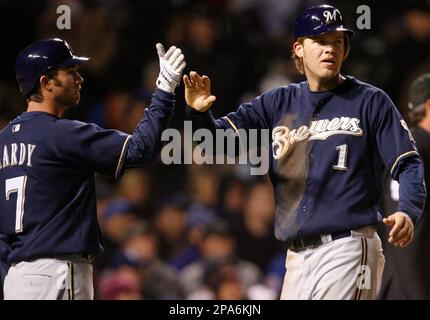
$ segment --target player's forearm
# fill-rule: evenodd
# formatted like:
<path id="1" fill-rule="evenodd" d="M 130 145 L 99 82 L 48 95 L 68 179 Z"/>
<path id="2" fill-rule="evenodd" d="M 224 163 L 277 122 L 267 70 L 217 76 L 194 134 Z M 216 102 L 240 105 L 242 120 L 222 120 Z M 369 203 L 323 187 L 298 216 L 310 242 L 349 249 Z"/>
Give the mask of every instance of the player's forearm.
<path id="1" fill-rule="evenodd" d="M 192 108 L 188 106 L 187 106 L 185 111 L 185 115 L 187 120 L 192 121 L 193 128 L 193 132 L 199 129 L 207 129 L 214 133 L 216 129 L 222 128 L 222 124 L 213 117 L 211 112 L 210 111 L 202 112 L 197 111 Z"/>
<path id="2" fill-rule="evenodd" d="M 193 134 L 196 130 L 205 129 L 211 131 L 213 138 L 213 144 L 212 149 L 205 151 L 209 154 L 212 154 L 210 150 L 213 150 L 213 154 L 220 155 L 227 155 L 231 157 L 238 156 L 241 151 L 241 147 L 238 134 L 236 134 L 237 128 L 231 126 L 231 123 L 224 117 L 217 119 L 213 117 L 210 111 L 202 112 L 197 111 L 187 106 L 186 112 L 185 112 L 187 120 L 192 121 L 192 126 Z M 224 137 L 228 139 L 234 139 L 234 148 L 230 149 L 228 143 L 224 143 Z M 217 135 L 217 130 L 221 131 L 219 135 Z"/>
<path id="3" fill-rule="evenodd" d="M 422 161 L 418 156 L 406 158 L 400 165 L 401 167 L 398 180 L 400 185 L 398 211 L 406 212 L 410 217 L 415 225 L 418 222 L 422 214 L 425 203 L 426 195 L 426 188 L 424 180 L 424 167 Z"/>
<path id="4" fill-rule="evenodd" d="M 151 106 L 146 109 L 144 119 L 140 121 L 134 131 L 126 150 L 125 162 L 125 166 L 136 166 L 145 164 L 154 161 L 161 149 L 161 137 L 162 133 L 169 125 L 175 102 L 175 95 L 158 89 L 157 88 L 152 97 Z"/>

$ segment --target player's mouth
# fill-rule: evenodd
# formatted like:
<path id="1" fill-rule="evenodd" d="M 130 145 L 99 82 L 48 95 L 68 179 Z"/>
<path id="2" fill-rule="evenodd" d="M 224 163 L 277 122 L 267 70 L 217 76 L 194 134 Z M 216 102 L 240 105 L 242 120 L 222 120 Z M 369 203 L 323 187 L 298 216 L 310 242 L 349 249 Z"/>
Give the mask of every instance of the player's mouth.
<path id="1" fill-rule="evenodd" d="M 324 59 L 321 61 L 325 66 L 332 67 L 336 65 L 336 60 L 333 58 L 328 58 Z"/>

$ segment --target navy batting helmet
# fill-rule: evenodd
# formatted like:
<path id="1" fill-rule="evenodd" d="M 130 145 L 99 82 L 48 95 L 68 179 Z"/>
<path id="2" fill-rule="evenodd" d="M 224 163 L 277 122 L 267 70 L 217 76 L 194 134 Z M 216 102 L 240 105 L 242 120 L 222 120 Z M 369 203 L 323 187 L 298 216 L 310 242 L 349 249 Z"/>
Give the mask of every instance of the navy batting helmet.
<path id="1" fill-rule="evenodd" d="M 51 39 L 45 39 L 32 44 L 19 53 L 16 60 L 15 71 L 17 81 L 22 94 L 27 97 L 35 88 L 38 83 L 41 76 L 59 67 L 65 66 L 64 67 L 82 64 L 90 59 L 86 57 L 79 57 L 74 55 L 70 46 L 66 41 L 56 38 Z"/>
<path id="2" fill-rule="evenodd" d="M 295 23 L 294 34 L 295 39 L 301 37 L 318 35 L 333 31 L 344 31 L 346 36 L 345 53 L 345 59 L 349 52 L 349 37 L 355 33 L 344 25 L 343 17 L 338 9 L 330 5 L 317 5 L 319 6 L 314 6 L 307 9 L 298 17 Z"/>

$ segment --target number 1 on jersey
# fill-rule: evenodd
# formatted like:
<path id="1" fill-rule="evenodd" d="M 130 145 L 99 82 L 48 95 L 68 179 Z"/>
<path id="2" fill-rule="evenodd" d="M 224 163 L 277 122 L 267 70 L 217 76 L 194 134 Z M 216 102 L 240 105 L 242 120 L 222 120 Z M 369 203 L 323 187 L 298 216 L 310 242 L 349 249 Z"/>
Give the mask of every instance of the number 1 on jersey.
<path id="1" fill-rule="evenodd" d="M 337 164 L 333 166 L 333 169 L 338 170 L 345 171 L 349 168 L 346 167 L 347 155 L 348 147 L 347 149 L 347 144 L 342 144 L 344 145 L 337 146 L 336 149 L 337 150 L 339 151 L 338 163 Z"/>
<path id="2" fill-rule="evenodd" d="M 20 176 L 14 178 L 6 179 L 5 186 L 6 200 L 9 200 L 10 194 L 17 192 L 16 210 L 15 231 L 17 233 L 23 232 L 23 217 L 24 213 L 25 191 L 27 179 L 27 176 Z"/>

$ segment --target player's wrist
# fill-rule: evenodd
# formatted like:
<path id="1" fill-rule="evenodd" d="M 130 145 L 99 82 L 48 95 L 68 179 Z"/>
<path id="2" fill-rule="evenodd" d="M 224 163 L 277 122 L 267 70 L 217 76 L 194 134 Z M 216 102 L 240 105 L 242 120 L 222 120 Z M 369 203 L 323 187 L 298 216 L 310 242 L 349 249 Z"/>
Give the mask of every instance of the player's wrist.
<path id="1" fill-rule="evenodd" d="M 159 89 L 169 93 L 174 93 L 176 86 L 177 85 L 170 84 L 165 81 L 165 80 L 159 78 L 163 77 L 160 75 L 157 80 L 156 83 L 157 88 L 159 88 Z"/>
<path id="2" fill-rule="evenodd" d="M 168 93 L 175 93 L 175 89 L 169 86 L 162 83 L 158 83 L 158 80 L 157 83 L 157 88 Z"/>
<path id="3" fill-rule="evenodd" d="M 419 219 L 414 215 L 409 213 L 412 211 L 404 208 L 398 208 L 398 210 L 396 212 L 400 213 L 404 215 L 411 220 L 412 224 L 415 225 L 418 221 Z"/>

